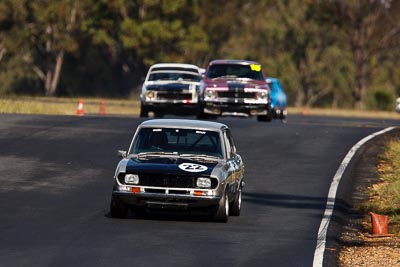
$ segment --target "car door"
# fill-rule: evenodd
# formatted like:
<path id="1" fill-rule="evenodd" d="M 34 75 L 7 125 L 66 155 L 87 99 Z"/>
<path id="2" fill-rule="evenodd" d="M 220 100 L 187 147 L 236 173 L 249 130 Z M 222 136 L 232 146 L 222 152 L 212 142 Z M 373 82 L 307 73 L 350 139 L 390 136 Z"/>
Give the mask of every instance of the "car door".
<path id="1" fill-rule="evenodd" d="M 224 134 L 225 136 L 227 152 L 227 164 L 229 168 L 229 176 L 230 190 L 229 190 L 231 194 L 235 194 L 239 187 L 242 176 L 242 160 L 240 156 L 236 153 L 236 148 L 233 139 L 232 135 L 229 129 L 227 129 Z"/>

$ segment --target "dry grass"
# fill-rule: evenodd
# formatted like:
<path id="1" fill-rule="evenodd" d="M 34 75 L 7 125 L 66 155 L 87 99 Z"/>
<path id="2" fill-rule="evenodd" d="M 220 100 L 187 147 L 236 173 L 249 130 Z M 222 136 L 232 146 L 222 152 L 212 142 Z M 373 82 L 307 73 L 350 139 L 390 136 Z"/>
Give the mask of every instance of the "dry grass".
<path id="1" fill-rule="evenodd" d="M 369 118 L 393 119 L 400 119 L 400 114 L 395 112 L 394 109 L 392 112 L 388 111 L 353 110 L 349 109 L 338 109 L 306 108 L 289 108 L 288 111 L 289 115 L 292 114 L 314 115 L 323 116 L 331 116 L 346 117 Z"/>
<path id="2" fill-rule="evenodd" d="M 37 97 L 14 97 L 12 98 L 0 98 L 0 113 L 27 114 L 38 114 L 61 115 L 76 115 L 78 106 L 79 98 L 59 98 Z M 140 104 L 138 100 L 112 99 L 88 98 L 81 98 L 83 101 L 83 109 L 85 115 L 99 115 L 101 102 L 104 101 L 105 110 L 107 115 L 139 115 Z"/>
<path id="3" fill-rule="evenodd" d="M 40 114 L 63 115 L 76 115 L 79 98 L 30 97 L 9 97 L 7 98 L 0 98 L 0 113 L 27 114 Z M 138 116 L 140 109 L 140 103 L 138 97 L 131 99 L 112 99 L 90 98 L 81 98 L 84 102 L 84 113 L 87 115 L 95 115 L 99 114 L 101 100 L 104 101 L 107 115 L 129 115 Z M 395 119 L 400 119 L 400 114 L 394 112 L 380 111 L 366 111 L 354 110 L 332 109 L 310 108 L 299 108 L 289 107 L 288 110 L 289 115 L 294 114 L 329 116 L 349 117 L 370 118 Z"/>
<path id="4" fill-rule="evenodd" d="M 385 152 L 379 156 L 379 163 L 377 167 L 377 171 L 381 182 L 370 187 L 369 191 L 370 199 L 360 208 L 366 212 L 371 212 L 388 215 L 390 223 L 392 226 L 391 232 L 393 233 L 400 234 L 400 141 L 399 139 L 387 141 L 385 145 Z M 370 219 L 367 215 L 365 219 L 366 220 Z"/>
<path id="5" fill-rule="evenodd" d="M 361 211 L 365 214 L 372 212 L 389 216 L 389 227 L 388 232 L 395 236 L 374 236 L 370 237 L 362 233 L 355 233 L 343 231 L 341 239 L 348 243 L 357 245 L 344 246 L 341 248 L 338 259 L 338 263 L 340 267 L 368 266 L 400 266 L 400 258 L 399 260 L 400 246 L 400 139 L 386 140 L 384 152 L 378 157 L 379 163 L 376 169 L 379 175 L 380 183 L 373 185 L 369 190 L 369 200 L 360 207 Z M 371 219 L 369 215 L 365 215 L 361 222 L 364 229 L 371 233 Z"/>

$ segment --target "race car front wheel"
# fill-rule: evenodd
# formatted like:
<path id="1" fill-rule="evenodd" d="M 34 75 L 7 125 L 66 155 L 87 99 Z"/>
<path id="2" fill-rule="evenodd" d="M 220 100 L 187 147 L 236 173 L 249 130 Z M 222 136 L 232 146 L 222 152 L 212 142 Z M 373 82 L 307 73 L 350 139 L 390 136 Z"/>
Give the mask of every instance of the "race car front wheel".
<path id="1" fill-rule="evenodd" d="M 204 120 L 209 119 L 209 115 L 204 113 L 204 109 L 203 105 L 199 104 L 196 111 L 196 118 L 202 120 Z"/>
<path id="2" fill-rule="evenodd" d="M 235 195 L 235 197 L 230 210 L 230 215 L 235 216 L 239 216 L 240 214 L 241 209 L 242 195 L 242 188 L 241 185 Z"/>
<path id="3" fill-rule="evenodd" d="M 272 109 L 270 105 L 268 105 L 266 109 L 267 113 L 267 115 L 261 115 L 257 116 L 257 120 L 261 122 L 270 122 L 272 120 L 273 116 Z"/>
<path id="4" fill-rule="evenodd" d="M 228 221 L 229 213 L 229 199 L 227 194 L 225 190 L 225 192 L 223 196 L 219 202 L 219 204 L 215 212 L 214 216 L 214 220 L 218 222 L 222 222 L 226 223 Z"/>
<path id="5" fill-rule="evenodd" d="M 110 213 L 111 217 L 116 218 L 124 218 L 126 217 L 128 213 L 128 209 L 127 205 L 118 199 L 113 196 L 112 197 L 110 205 Z"/>
<path id="6" fill-rule="evenodd" d="M 149 111 L 149 108 L 144 105 L 145 104 L 141 103 L 140 116 L 141 117 L 146 117 L 150 116 L 148 115 Z"/>

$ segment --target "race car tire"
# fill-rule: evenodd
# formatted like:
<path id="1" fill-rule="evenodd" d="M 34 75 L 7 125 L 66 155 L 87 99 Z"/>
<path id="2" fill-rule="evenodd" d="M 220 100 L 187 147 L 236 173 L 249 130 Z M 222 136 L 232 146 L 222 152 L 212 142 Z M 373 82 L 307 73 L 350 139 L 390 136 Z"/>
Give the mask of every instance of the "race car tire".
<path id="1" fill-rule="evenodd" d="M 273 116 L 272 108 L 269 106 L 267 106 L 267 115 L 261 115 L 257 116 L 257 120 L 261 122 L 270 122 L 272 120 Z"/>
<path id="2" fill-rule="evenodd" d="M 133 211 L 135 215 L 136 218 L 144 218 L 146 215 L 147 214 L 145 209 L 141 207 L 131 207 L 131 211 Z"/>
<path id="3" fill-rule="evenodd" d="M 129 210 L 127 205 L 118 199 L 113 196 L 111 200 L 110 207 L 110 213 L 111 217 L 116 218 L 125 218 L 127 215 Z"/>
<path id="4" fill-rule="evenodd" d="M 225 192 L 223 196 L 219 202 L 219 204 L 215 212 L 214 217 L 214 221 L 219 222 L 225 223 L 228 222 L 229 212 L 229 208 L 230 204 L 229 203 L 229 199 L 227 193 Z"/>
<path id="5" fill-rule="evenodd" d="M 241 207 L 242 199 L 242 189 L 240 186 L 239 189 L 235 195 L 235 196 L 234 200 L 230 209 L 230 215 L 235 216 L 240 216 Z"/>
<path id="6" fill-rule="evenodd" d="M 141 103 L 140 116 L 141 117 L 146 117 L 146 119 L 149 115 L 148 116 L 149 111 L 148 107 L 147 107 Z"/>
<path id="7" fill-rule="evenodd" d="M 270 115 L 259 115 L 258 117 L 257 115 L 257 120 L 261 122 L 270 122 L 272 120 L 272 116 Z"/>
<path id="8" fill-rule="evenodd" d="M 203 107 L 201 106 L 200 105 L 197 109 L 196 114 L 196 118 L 202 120 L 210 119 L 209 118 L 209 116 L 203 112 Z"/>

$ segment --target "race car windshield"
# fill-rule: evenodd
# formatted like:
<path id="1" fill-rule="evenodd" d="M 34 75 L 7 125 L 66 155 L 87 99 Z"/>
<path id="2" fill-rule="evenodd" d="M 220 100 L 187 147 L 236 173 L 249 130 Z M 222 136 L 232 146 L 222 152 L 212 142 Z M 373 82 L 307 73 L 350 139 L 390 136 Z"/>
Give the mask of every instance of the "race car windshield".
<path id="1" fill-rule="evenodd" d="M 199 75 L 188 73 L 170 72 L 164 71 L 162 72 L 155 72 L 150 74 L 148 81 L 158 81 L 162 80 L 175 81 L 193 81 L 198 82 L 202 79 Z"/>
<path id="2" fill-rule="evenodd" d="M 135 139 L 135 141 L 130 154 L 148 153 L 151 152 L 157 153 L 162 152 L 171 153 L 179 155 L 181 154 L 202 155 L 206 155 L 219 158 L 223 158 L 221 144 L 220 136 L 218 132 L 210 131 L 204 131 L 188 129 L 160 128 L 142 128 Z"/>
<path id="3" fill-rule="evenodd" d="M 242 78 L 256 80 L 263 80 L 263 76 L 261 70 L 261 66 L 257 64 L 244 65 L 236 64 L 218 64 L 214 65 L 211 65 L 207 73 L 207 79 L 211 79 L 238 78 L 238 79 Z"/>

